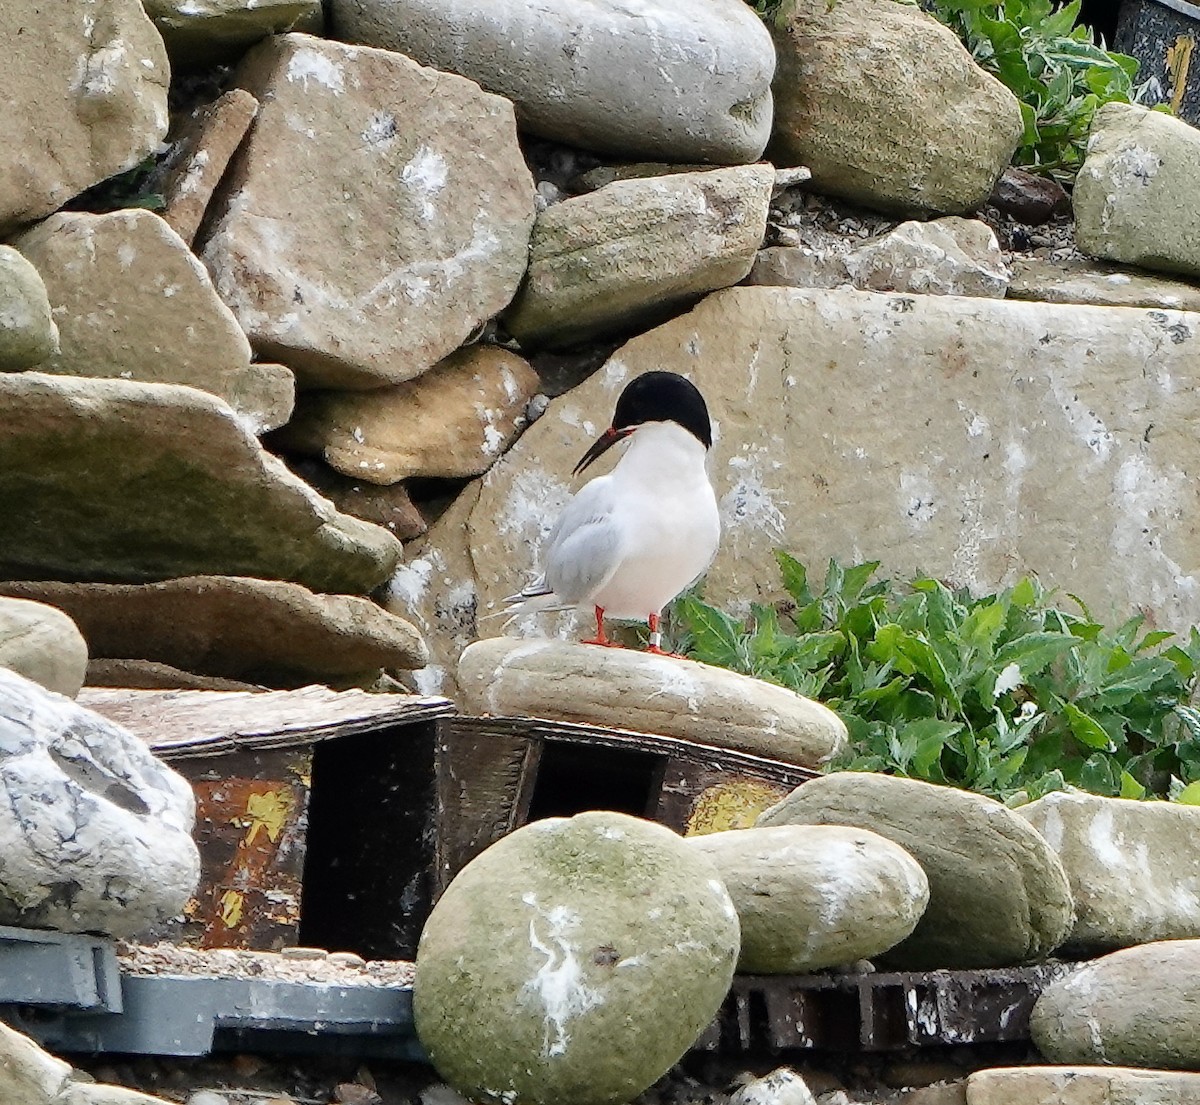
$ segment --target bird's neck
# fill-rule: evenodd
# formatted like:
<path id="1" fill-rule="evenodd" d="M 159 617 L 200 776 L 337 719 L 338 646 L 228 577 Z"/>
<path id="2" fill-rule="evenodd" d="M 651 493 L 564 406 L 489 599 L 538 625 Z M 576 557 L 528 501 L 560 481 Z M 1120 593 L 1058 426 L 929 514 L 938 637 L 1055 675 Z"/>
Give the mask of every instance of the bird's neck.
<path id="1" fill-rule="evenodd" d="M 698 481 L 709 482 L 706 467 L 707 450 L 695 436 L 673 422 L 655 422 L 642 425 L 630 437 L 628 447 L 614 471 L 615 476 L 619 470 L 621 479 L 645 483 L 652 486 L 668 481 L 677 484 Z"/>

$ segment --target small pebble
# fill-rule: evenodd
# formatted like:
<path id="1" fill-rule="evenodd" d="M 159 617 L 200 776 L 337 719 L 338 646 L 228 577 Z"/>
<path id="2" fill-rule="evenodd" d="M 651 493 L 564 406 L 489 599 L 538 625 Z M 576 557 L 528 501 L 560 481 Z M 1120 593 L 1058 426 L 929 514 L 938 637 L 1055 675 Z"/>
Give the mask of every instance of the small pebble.
<path id="1" fill-rule="evenodd" d="M 468 1101 L 450 1086 L 444 1083 L 433 1083 L 419 1093 L 420 1105 L 471 1105 Z"/>
<path id="2" fill-rule="evenodd" d="M 229 1099 L 222 1094 L 208 1090 L 200 1090 L 193 1093 L 187 1098 L 186 1105 L 230 1105 Z"/>
<path id="3" fill-rule="evenodd" d="M 362 969 L 366 967 L 366 962 L 364 958 L 355 953 L 342 951 L 328 954 L 328 960 L 332 965 L 356 969 Z"/>
<path id="4" fill-rule="evenodd" d="M 343 1083 L 335 1086 L 333 1100 L 340 1105 L 382 1105 L 382 1098 L 373 1090 L 366 1086 L 359 1083 Z"/>
<path id="5" fill-rule="evenodd" d="M 280 954 L 283 958 L 298 961 L 311 961 L 328 959 L 329 954 L 325 949 L 299 946 L 281 948 Z"/>

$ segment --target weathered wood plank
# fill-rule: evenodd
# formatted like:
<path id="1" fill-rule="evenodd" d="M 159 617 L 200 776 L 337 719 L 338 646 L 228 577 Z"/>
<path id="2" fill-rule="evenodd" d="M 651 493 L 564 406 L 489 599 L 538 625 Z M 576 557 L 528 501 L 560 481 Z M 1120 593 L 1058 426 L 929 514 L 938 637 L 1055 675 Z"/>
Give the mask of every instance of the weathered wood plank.
<path id="1" fill-rule="evenodd" d="M 360 690 L 334 691 L 319 685 L 296 690 L 252 692 L 143 690 L 84 688 L 77 701 L 123 726 L 146 741 L 156 754 L 167 760 L 191 756 L 210 756 L 245 748 L 265 748 L 294 746 L 452 715 L 455 706 L 447 699 L 429 696 L 368 693 Z"/>

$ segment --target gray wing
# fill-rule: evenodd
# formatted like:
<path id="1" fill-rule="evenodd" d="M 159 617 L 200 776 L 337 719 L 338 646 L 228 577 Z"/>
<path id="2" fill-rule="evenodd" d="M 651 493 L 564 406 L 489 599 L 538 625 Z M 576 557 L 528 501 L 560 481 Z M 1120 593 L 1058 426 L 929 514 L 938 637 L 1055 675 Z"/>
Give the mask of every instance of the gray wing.
<path id="1" fill-rule="evenodd" d="M 568 503 L 550 535 L 544 554 L 546 586 L 565 602 L 575 604 L 585 602 L 612 577 L 620 563 L 623 552 L 622 533 L 614 518 L 611 488 L 607 477 L 599 477 L 589 483 Z"/>

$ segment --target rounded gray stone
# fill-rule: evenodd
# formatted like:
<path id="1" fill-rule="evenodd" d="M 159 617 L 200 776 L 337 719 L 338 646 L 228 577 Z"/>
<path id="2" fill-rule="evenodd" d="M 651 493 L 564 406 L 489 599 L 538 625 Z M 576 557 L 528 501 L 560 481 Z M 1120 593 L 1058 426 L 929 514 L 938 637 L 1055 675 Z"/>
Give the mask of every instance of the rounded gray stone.
<path id="1" fill-rule="evenodd" d="M 530 1105 L 619 1105 L 637 1096 L 676 1063 L 714 1017 L 728 991 L 739 949 L 738 916 L 711 860 L 665 827 L 614 812 L 589 812 L 572 818 L 535 821 L 491 846 L 461 871 L 428 918 L 418 949 L 413 1003 L 418 1036 L 442 1077 L 471 1101 Z"/>
<path id="2" fill-rule="evenodd" d="M 46 286 L 36 268 L 13 247 L 4 245 L 0 249 L 0 371 L 20 370 L 40 363 L 56 354 L 59 347 L 58 330 L 53 320 Z"/>
<path id="3" fill-rule="evenodd" d="M 1035 1004 L 1030 1021 L 1031 1036 L 1040 1053 L 1051 1063 L 1095 1063 L 1178 1070 L 1200 1070 L 1200 1013 L 1196 981 L 1200 973 L 1200 939 L 1157 942 L 1119 951 L 1092 961 L 1045 989 Z"/>
<path id="4" fill-rule="evenodd" d="M 463 75 L 514 101 L 523 130 L 578 146 L 613 153 L 625 160 L 649 159 L 737 164 L 759 159 L 770 133 L 775 55 L 768 31 L 753 10 L 741 0 L 693 0 L 684 6 L 667 0 L 594 0 L 581 4 L 496 0 L 483 4 L 461 0 L 333 0 L 332 11 L 335 33 L 342 38 L 403 53 L 426 65 Z"/>
<path id="5" fill-rule="evenodd" d="M 1200 868 L 1194 855 L 1194 842 L 1200 832 L 1200 808 L 1182 803 L 1137 801 L 1097 796 L 1080 792 L 1055 792 L 1015 810 L 1042 834 L 1059 855 L 1071 885 L 1077 917 L 1065 947 L 1072 955 L 1091 956 L 1157 940 L 1200 937 Z"/>
<path id="6" fill-rule="evenodd" d="M 902 969 L 979 968 L 1015 965 L 1047 956 L 1067 938 L 1073 919 L 1073 903 L 1067 877 L 1058 858 L 1045 839 L 1022 818 L 992 798 L 949 787 L 870 773 L 838 772 L 804 784 L 758 819 L 758 826 L 793 824 L 842 824 L 869 829 L 900 845 L 918 861 L 929 880 L 929 903 L 914 932 L 884 957 L 886 964 Z"/>
<path id="7" fill-rule="evenodd" d="M 826 825 L 783 825 L 775 827 L 735 830 L 688 838 L 688 843 L 714 860 L 737 910 L 741 927 L 741 950 L 737 970 L 746 973 L 801 973 L 875 957 L 907 937 L 920 919 L 929 898 L 929 884 L 919 864 L 903 848 L 875 833 L 863 829 Z"/>
<path id="8" fill-rule="evenodd" d="M 88 650 L 86 642 L 79 629 L 69 615 L 52 606 L 19 598 L 0 598 L 0 667 L 8 668 L 52 691 L 73 698 L 83 685 L 88 663 Z"/>
<path id="9" fill-rule="evenodd" d="M 1134 105 L 1113 103 L 1102 106 L 1094 117 L 1085 161 L 1077 177 L 1072 199 L 1076 223 L 1076 238 L 1081 249 L 1095 256 L 1155 270 L 1195 277 L 1200 275 L 1200 203 L 1195 185 L 1200 168 L 1200 130 L 1173 116 Z"/>

